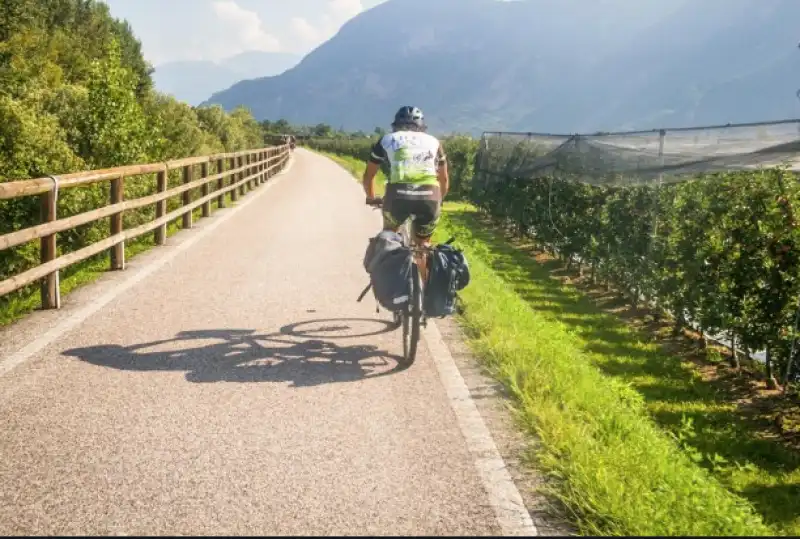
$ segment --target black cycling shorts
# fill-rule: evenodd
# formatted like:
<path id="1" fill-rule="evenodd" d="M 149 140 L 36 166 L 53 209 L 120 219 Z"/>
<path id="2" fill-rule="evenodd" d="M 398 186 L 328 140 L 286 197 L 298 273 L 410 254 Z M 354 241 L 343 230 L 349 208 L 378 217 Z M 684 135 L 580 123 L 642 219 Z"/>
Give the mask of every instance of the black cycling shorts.
<path id="1" fill-rule="evenodd" d="M 438 185 L 392 184 L 387 184 L 384 198 L 383 207 L 384 228 L 396 230 L 408 219 L 412 218 L 413 233 L 418 237 L 426 239 L 432 236 L 438 223 L 441 210 L 440 189 Z"/>

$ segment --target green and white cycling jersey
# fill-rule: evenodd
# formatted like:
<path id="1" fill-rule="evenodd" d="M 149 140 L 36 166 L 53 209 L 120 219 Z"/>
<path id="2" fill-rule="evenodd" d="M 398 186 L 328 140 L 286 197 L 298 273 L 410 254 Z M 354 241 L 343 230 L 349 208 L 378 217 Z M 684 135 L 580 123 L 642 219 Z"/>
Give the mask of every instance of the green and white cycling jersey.
<path id="1" fill-rule="evenodd" d="M 426 133 L 414 131 L 398 131 L 384 135 L 373 147 L 370 161 L 377 164 L 389 165 L 388 183 L 395 184 L 438 185 L 437 170 L 440 164 L 447 160 L 442 146 L 438 139 Z"/>

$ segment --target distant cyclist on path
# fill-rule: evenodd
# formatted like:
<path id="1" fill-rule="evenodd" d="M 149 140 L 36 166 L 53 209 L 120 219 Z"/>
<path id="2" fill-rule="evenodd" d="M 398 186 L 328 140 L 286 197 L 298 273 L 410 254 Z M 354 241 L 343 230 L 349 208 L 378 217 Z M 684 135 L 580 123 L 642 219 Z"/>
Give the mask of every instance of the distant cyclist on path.
<path id="1" fill-rule="evenodd" d="M 380 200 L 375 198 L 375 178 L 381 165 L 388 165 L 389 171 L 383 205 L 384 230 L 398 231 L 408 218 L 412 218 L 412 232 L 420 245 L 429 245 L 440 216 L 442 202 L 449 189 L 449 178 L 445 152 L 439 140 L 426 132 L 427 128 L 422 111 L 416 107 L 404 106 L 396 113 L 391 132 L 381 137 L 374 146 L 363 177 L 363 184 L 368 204 Z M 427 281 L 427 261 L 421 261 L 420 274 L 423 283 Z"/>

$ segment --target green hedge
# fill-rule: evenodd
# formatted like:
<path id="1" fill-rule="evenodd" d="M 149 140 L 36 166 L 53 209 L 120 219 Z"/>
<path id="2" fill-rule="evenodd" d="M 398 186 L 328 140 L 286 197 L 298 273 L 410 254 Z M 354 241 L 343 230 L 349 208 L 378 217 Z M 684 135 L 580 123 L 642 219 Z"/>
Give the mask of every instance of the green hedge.
<path id="1" fill-rule="evenodd" d="M 642 297 L 675 314 L 678 326 L 684 325 L 683 313 L 706 333 L 729 332 L 746 351 L 767 350 L 769 370 L 776 363 L 785 376 L 800 291 L 800 259 L 797 252 L 798 232 L 793 210 L 800 201 L 800 186 L 795 175 L 785 169 L 775 168 L 751 172 L 719 173 L 665 186 L 602 187 L 551 178 L 516 178 L 487 183 L 472 194 L 477 205 L 495 217 L 514 224 L 521 232 L 531 235 L 539 244 L 571 261 L 577 258 L 589 265 L 593 274 L 629 292 L 634 303 Z"/>
<path id="2" fill-rule="evenodd" d="M 455 193 L 468 198 L 482 210 L 534 239 L 538 245 L 591 272 L 592 277 L 612 284 L 628 293 L 634 305 L 642 299 L 676 315 L 676 330 L 691 319 L 706 333 L 726 332 L 734 336 L 736 344 L 747 352 L 767 350 L 769 376 L 776 365 L 782 378 L 786 376 L 800 291 L 800 239 L 794 210 L 800 205 L 800 183 L 794 173 L 779 167 L 748 172 L 715 173 L 663 185 L 597 186 L 556 177 L 515 177 L 505 172 L 542 153 L 543 148 L 518 146 L 485 151 L 479 161 L 498 173 L 479 173 L 480 181 L 472 181 L 478 141 L 460 137 L 445 139 L 454 178 Z M 309 147 L 366 158 L 370 139 L 349 140 L 310 140 Z"/>

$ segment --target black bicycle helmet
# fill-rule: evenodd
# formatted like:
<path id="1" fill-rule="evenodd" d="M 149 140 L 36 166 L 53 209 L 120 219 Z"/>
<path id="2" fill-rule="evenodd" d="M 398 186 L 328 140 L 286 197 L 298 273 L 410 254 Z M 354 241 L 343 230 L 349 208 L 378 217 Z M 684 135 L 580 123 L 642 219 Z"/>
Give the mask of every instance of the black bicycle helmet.
<path id="1" fill-rule="evenodd" d="M 392 124 L 393 128 L 404 127 L 404 126 L 413 127 L 420 129 L 425 129 L 424 117 L 423 113 L 419 108 L 411 106 L 404 106 L 397 111 L 394 121 Z"/>

